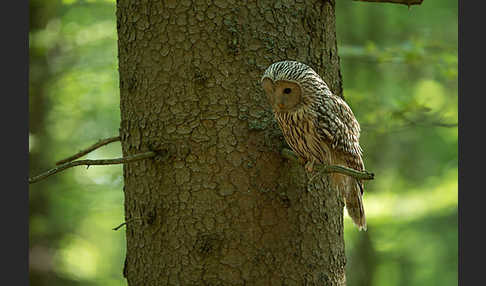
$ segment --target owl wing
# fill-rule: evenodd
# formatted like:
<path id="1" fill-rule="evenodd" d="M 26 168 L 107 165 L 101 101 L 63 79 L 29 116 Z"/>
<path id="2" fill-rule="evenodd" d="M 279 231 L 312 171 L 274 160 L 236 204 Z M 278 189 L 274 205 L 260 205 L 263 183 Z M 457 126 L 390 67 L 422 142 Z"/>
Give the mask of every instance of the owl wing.
<path id="1" fill-rule="evenodd" d="M 333 95 L 323 97 L 323 102 L 317 109 L 318 114 L 317 121 L 318 132 L 322 139 L 331 143 L 331 146 L 336 152 L 338 163 L 343 163 L 348 167 L 361 171 L 364 170 L 364 165 L 362 159 L 362 150 L 359 144 L 360 131 L 360 127 L 351 109 L 343 99 Z"/>
<path id="2" fill-rule="evenodd" d="M 352 111 L 345 101 L 339 97 L 332 95 L 323 97 L 323 103 L 319 106 L 317 119 L 318 131 L 324 139 L 331 142 L 333 162 L 333 164 L 343 165 L 360 171 L 364 170 L 364 165 L 362 159 L 362 150 L 359 144 L 360 131 L 360 127 Z M 364 190 L 362 181 L 345 175 L 335 173 L 331 175 L 333 181 L 343 190 L 343 194 L 347 211 L 355 224 L 358 225 L 360 230 L 366 230 L 366 220 L 362 197 Z"/>

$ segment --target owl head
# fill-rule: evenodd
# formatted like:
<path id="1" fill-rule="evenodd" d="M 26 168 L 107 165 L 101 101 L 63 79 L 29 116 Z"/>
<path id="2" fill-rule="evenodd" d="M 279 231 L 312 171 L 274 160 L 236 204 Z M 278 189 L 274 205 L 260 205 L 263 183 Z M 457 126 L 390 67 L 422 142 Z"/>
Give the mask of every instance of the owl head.
<path id="1" fill-rule="evenodd" d="M 263 88 L 275 112 L 294 112 L 300 109 L 308 107 L 320 97 L 330 94 L 330 90 L 320 76 L 310 67 L 302 63 L 295 61 L 280 61 L 269 66 L 264 73 L 261 80 Z"/>

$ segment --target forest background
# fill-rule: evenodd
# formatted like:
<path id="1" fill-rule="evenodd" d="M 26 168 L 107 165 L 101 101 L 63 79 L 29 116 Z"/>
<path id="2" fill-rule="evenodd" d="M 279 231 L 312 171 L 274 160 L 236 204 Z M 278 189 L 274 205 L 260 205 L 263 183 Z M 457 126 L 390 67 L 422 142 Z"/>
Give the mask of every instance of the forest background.
<path id="1" fill-rule="evenodd" d="M 458 233 L 457 205 L 458 183 L 458 76 L 458 19 L 457 0 L 424 1 L 422 5 L 409 8 L 402 5 L 363 3 L 351 1 L 336 1 L 338 51 L 341 61 L 344 95 L 362 126 L 361 143 L 367 168 L 376 174 L 376 179 L 366 184 L 365 204 L 368 221 L 368 232 L 358 232 L 346 215 L 344 232 L 346 244 L 348 286 L 457 285 Z M 29 143 L 29 171 L 32 176 L 51 167 L 58 161 L 101 139 L 118 135 L 120 121 L 115 0 L 30 0 Z M 125 254 L 125 229 L 112 230 L 124 221 L 122 166 L 77 167 L 30 186 L 29 195 L 29 265 L 31 285 L 126 285 L 122 272 Z M 97 150 L 86 157 L 91 159 L 120 157 L 121 145 L 114 143 Z"/>

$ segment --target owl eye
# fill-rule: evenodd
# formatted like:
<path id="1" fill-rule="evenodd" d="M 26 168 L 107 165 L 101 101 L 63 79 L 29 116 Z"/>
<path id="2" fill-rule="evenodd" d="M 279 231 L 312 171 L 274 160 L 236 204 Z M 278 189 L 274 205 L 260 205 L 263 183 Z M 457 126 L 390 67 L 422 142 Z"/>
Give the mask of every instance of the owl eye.
<path id="1" fill-rule="evenodd" d="M 291 88 L 286 88 L 282 91 L 286 94 L 290 94 L 291 92 Z"/>

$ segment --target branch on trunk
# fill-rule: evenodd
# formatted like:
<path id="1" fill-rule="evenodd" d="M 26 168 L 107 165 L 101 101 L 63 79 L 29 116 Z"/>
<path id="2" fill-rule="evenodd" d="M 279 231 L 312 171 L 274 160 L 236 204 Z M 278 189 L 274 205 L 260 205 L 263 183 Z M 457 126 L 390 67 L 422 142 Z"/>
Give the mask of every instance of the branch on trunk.
<path id="1" fill-rule="evenodd" d="M 120 229 L 120 228 L 124 226 L 129 222 L 137 220 L 141 220 L 143 218 L 139 217 L 134 217 L 136 218 L 132 218 L 127 220 L 116 227 L 115 226 L 112 230 L 116 231 Z"/>
<path id="2" fill-rule="evenodd" d="M 85 149 L 80 151 L 77 153 L 65 159 L 61 160 L 56 163 L 56 165 L 61 165 L 65 163 L 73 161 L 87 154 L 92 151 L 110 143 L 118 141 L 120 141 L 120 136 L 115 136 L 117 137 L 113 137 L 101 140 L 100 141 Z"/>
<path id="3" fill-rule="evenodd" d="M 422 4 L 423 0 L 353 0 L 356 1 L 363 2 L 367 2 L 386 3 L 390 3 L 407 5 L 409 7 L 412 5 L 418 5 Z"/>
<path id="4" fill-rule="evenodd" d="M 358 179 L 365 180 L 374 180 L 374 174 L 367 171 L 359 171 L 349 168 L 341 166 L 333 165 L 316 165 L 318 171 L 324 173 L 339 173 L 351 176 Z M 302 160 L 300 160 L 298 156 L 292 151 L 288 149 L 284 148 L 281 152 L 282 156 L 287 159 L 298 163 L 303 164 Z"/>
<path id="5" fill-rule="evenodd" d="M 153 157 L 157 155 L 157 153 L 152 151 L 148 151 L 150 152 L 141 153 L 124 157 L 112 159 L 90 160 L 81 160 L 65 163 L 59 166 L 49 170 L 41 174 L 34 177 L 29 178 L 29 184 L 37 182 L 50 176 L 75 166 L 85 165 L 89 167 L 93 165 L 106 165 L 123 164 L 142 160 Z"/>

